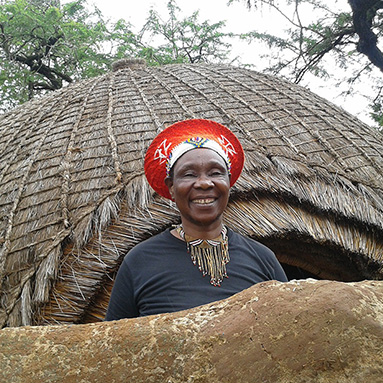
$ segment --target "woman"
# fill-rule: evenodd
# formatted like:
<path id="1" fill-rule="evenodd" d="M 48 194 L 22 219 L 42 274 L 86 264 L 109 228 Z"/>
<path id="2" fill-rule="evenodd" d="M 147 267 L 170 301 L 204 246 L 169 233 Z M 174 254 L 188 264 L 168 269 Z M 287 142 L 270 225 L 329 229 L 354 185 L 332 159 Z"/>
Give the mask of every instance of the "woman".
<path id="1" fill-rule="evenodd" d="M 271 250 L 258 242 L 240 235 L 224 225 L 223 214 L 228 202 L 230 189 L 239 177 L 244 163 L 244 155 L 242 147 L 235 135 L 227 128 L 213 121 L 200 119 L 182 121 L 172 125 L 163 131 L 154 139 L 145 156 L 145 173 L 149 183 L 157 193 L 174 201 L 180 213 L 181 225 L 171 228 L 135 246 L 126 256 L 118 272 L 107 311 L 106 320 L 113 320 L 182 310 L 224 299 L 257 283 L 268 280 L 287 281 L 285 273 Z"/>

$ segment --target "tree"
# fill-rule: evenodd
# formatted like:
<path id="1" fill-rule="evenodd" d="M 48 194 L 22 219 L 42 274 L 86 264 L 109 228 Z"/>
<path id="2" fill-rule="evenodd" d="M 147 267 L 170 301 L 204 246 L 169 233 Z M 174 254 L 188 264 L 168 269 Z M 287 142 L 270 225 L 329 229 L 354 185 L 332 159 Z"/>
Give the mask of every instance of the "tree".
<path id="1" fill-rule="evenodd" d="M 369 80 L 373 77 L 374 91 L 371 99 L 372 117 L 378 122 L 382 120 L 383 110 L 383 99 L 382 95 L 383 83 L 380 73 L 376 69 L 383 72 L 383 55 L 378 46 L 379 39 L 383 32 L 383 0 L 350 0 L 341 2 L 336 0 L 332 1 L 320 0 L 230 0 L 229 3 L 241 1 L 246 3 L 247 8 L 264 6 L 268 6 L 281 16 L 288 22 L 289 26 L 285 36 L 277 36 L 259 31 L 251 33 L 251 41 L 257 39 L 267 43 L 271 49 L 272 54 L 277 53 L 274 57 L 270 56 L 272 64 L 268 69 L 271 73 L 282 75 L 298 84 L 310 73 L 321 77 L 336 78 L 339 84 L 347 82 L 349 86 L 345 92 L 351 93 L 357 83 Z M 345 76 L 337 77 L 335 72 L 338 68 Z M 339 3 L 343 3 L 341 8 L 337 10 Z"/>
<path id="2" fill-rule="evenodd" d="M 12 1 L 2 1 L 0 5 L 0 88 L 1 92 L 0 103 L 3 110 L 7 109 L 45 92 L 61 88 L 64 84 L 69 83 L 79 78 L 90 77 L 101 73 L 106 70 L 110 57 L 102 52 L 101 43 L 107 39 L 107 29 L 105 23 L 97 9 L 90 13 L 84 7 L 85 0 L 78 0 L 61 6 L 59 0 L 14 0 Z"/>
<path id="3" fill-rule="evenodd" d="M 116 44 L 116 58 L 131 56 L 145 59 L 148 65 L 162 65 L 171 63 L 228 62 L 232 45 L 227 40 L 232 39 L 240 39 L 241 35 L 222 32 L 225 25 L 224 21 L 211 24 L 207 21 L 200 22 L 198 11 L 183 19 L 179 18 L 180 9 L 177 5 L 175 0 L 169 0 L 167 6 L 169 19 L 163 20 L 156 10 L 151 10 L 145 23 L 137 34 L 132 33 L 129 25 L 123 20 L 119 20 L 113 27 L 113 38 Z"/>
<path id="4" fill-rule="evenodd" d="M 148 19 L 139 34 L 141 42 L 147 40 L 148 34 L 151 39 L 155 38 L 158 42 L 156 47 L 142 43 L 142 48 L 139 55 L 145 58 L 151 65 L 160 65 L 171 63 L 227 62 L 231 48 L 231 44 L 226 41 L 239 36 L 232 33 L 225 33 L 221 31 L 225 24 L 224 20 L 210 25 L 209 21 L 198 22 L 199 13 L 195 12 L 190 16 L 180 20 L 178 16 L 180 9 L 174 0 L 170 0 L 167 5 L 169 15 L 169 19 L 164 22 L 156 11 L 151 10 Z"/>
<path id="5" fill-rule="evenodd" d="M 225 39 L 239 37 L 233 34 L 220 32 L 225 24 L 221 22 L 210 25 L 208 21 L 198 22 L 198 11 L 180 21 L 178 15 L 179 10 L 174 0 L 168 2 L 169 19 L 163 22 L 158 13 L 152 10 L 139 33 L 132 32 L 132 26 L 122 19 L 113 24 L 104 20 L 99 10 L 95 8 L 91 11 L 87 10 L 87 0 L 78 0 L 62 5 L 59 0 L 16 0 L 8 1 L 0 0 L 0 111 L 5 111 L 36 96 L 58 89 L 73 81 L 98 75 L 105 72 L 114 60 L 124 57 L 144 57 L 149 65 L 160 65 L 169 63 L 226 62 L 232 45 Z"/>

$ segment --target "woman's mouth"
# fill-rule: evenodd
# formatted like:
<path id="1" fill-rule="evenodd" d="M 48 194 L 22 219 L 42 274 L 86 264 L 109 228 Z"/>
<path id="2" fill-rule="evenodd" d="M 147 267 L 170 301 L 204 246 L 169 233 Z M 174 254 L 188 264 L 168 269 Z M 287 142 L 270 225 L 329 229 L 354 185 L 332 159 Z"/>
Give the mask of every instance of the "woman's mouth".
<path id="1" fill-rule="evenodd" d="M 200 204 L 205 205 L 213 203 L 216 200 L 213 198 L 207 198 L 203 199 L 196 199 L 192 200 L 192 203 L 196 204 Z"/>

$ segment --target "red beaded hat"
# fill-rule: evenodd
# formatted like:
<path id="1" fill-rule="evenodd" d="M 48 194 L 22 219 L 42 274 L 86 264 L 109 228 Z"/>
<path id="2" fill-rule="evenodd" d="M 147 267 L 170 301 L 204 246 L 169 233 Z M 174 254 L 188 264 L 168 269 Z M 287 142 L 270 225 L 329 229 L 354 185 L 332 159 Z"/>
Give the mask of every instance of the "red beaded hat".
<path id="1" fill-rule="evenodd" d="M 177 122 L 165 129 L 154 138 L 146 153 L 144 166 L 145 174 L 150 185 L 157 193 L 166 198 L 171 199 L 170 193 L 165 183 L 165 179 L 168 175 L 171 168 L 177 160 L 185 153 L 190 150 L 203 147 L 211 149 L 217 152 L 225 161 L 231 174 L 230 185 L 232 187 L 239 177 L 243 168 L 244 162 L 244 154 L 242 146 L 236 136 L 226 127 L 212 120 L 196 119 Z"/>

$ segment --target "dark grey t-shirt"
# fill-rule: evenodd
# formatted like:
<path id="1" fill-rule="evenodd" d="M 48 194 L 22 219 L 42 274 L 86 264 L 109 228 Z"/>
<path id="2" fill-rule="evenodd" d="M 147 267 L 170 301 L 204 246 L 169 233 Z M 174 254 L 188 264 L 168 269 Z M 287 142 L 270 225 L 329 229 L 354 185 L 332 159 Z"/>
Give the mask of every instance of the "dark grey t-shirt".
<path id="1" fill-rule="evenodd" d="M 190 255 L 187 251 L 185 242 L 173 236 L 169 229 L 137 245 L 126 255 L 117 275 L 106 315 L 106 320 L 114 320 L 183 310 L 227 298 L 259 282 L 271 280 L 287 281 L 285 273 L 271 250 L 258 242 L 240 235 L 228 229 L 228 234 L 230 262 L 226 265 L 228 277 L 223 280 L 220 287 L 211 285 L 209 275 L 204 277 L 197 266 L 193 265 Z"/>

